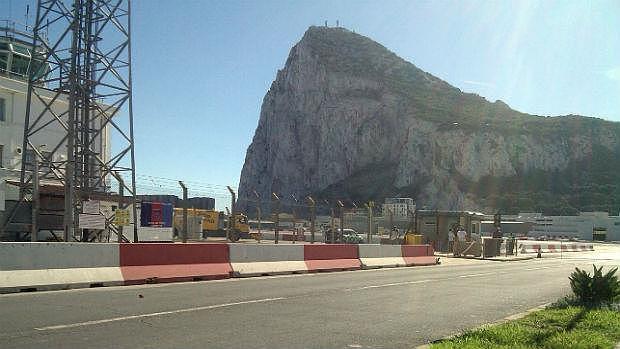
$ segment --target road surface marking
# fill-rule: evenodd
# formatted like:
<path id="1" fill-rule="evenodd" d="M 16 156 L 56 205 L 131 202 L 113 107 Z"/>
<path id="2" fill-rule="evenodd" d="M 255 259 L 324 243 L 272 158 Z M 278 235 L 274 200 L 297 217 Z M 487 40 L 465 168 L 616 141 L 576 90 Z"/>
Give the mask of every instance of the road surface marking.
<path id="1" fill-rule="evenodd" d="M 353 291 L 369 289 L 388 287 L 415 284 L 424 283 L 432 281 L 436 281 L 435 280 L 429 279 L 425 279 L 423 280 L 410 281 L 404 282 L 392 283 L 376 285 L 372 285 L 356 288 L 351 289 L 347 289 L 347 291 Z"/>
<path id="2" fill-rule="evenodd" d="M 134 315 L 105 319 L 82 322 L 69 324 L 57 325 L 35 328 L 35 330 L 43 331 L 64 329 L 94 325 L 113 322 L 136 319 L 152 317 L 197 311 L 214 309 L 248 304 L 270 302 L 287 299 L 284 297 L 278 297 L 276 298 L 269 298 L 245 301 L 213 305 L 189 308 L 151 313 Z"/>
<path id="3" fill-rule="evenodd" d="M 536 270 L 547 269 L 554 268 L 550 266 L 546 266 L 544 267 L 539 267 L 529 268 L 525 268 L 525 270 Z"/>
<path id="4" fill-rule="evenodd" d="M 498 273 L 480 273 L 478 274 L 474 274 L 460 275 L 457 277 L 463 278 L 476 277 L 481 276 L 494 275 Z"/>

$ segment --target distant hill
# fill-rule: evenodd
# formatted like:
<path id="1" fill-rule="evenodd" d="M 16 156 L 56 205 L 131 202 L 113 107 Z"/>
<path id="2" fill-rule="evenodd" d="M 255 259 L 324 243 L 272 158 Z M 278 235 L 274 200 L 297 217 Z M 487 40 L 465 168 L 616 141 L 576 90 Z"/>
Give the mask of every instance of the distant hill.
<path id="1" fill-rule="evenodd" d="M 552 117 L 535 116 L 515 111 L 500 100 L 492 103 L 475 94 L 465 93 L 397 56 L 378 43 L 342 28 L 311 27 L 291 50 L 284 68 L 279 71 L 263 101 L 259 122 L 241 174 L 239 193 L 241 207 L 249 205 L 255 189 L 264 198 L 277 191 L 282 197 L 311 195 L 324 198 L 344 198 L 362 201 L 373 199 L 378 201 L 387 196 L 412 196 L 422 206 L 441 209 L 500 210 L 507 213 L 523 211 L 541 211 L 547 214 L 571 214 L 579 211 L 601 210 L 616 214 L 620 211 L 620 124 L 595 118 L 572 115 Z"/>

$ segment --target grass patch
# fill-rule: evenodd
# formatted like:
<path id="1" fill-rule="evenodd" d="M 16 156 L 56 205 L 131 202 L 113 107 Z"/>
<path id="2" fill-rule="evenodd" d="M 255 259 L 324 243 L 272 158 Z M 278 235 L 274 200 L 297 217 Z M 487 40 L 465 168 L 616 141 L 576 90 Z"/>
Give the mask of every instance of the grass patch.
<path id="1" fill-rule="evenodd" d="M 431 348 L 437 349 L 444 348 L 581 348 L 613 348 L 620 340 L 620 312 L 612 309 L 590 309 L 578 306 L 567 306 L 559 308 L 549 308 L 535 312 L 521 319 L 498 325 L 472 330 L 451 339 L 433 344 Z"/>

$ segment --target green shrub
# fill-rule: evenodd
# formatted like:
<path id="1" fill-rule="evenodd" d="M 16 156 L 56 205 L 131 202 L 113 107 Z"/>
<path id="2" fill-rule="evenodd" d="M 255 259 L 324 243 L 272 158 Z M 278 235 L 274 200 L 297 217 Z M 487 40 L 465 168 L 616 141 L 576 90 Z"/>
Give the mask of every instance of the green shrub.
<path id="1" fill-rule="evenodd" d="M 585 306 L 592 307 L 600 306 L 606 304 L 610 304 L 620 299 L 620 282 L 615 274 L 618 268 L 613 268 L 603 275 L 602 270 L 602 266 L 598 268 L 594 266 L 594 272 L 592 276 L 584 270 L 576 268 L 569 278 L 572 291 L 580 303 Z"/>

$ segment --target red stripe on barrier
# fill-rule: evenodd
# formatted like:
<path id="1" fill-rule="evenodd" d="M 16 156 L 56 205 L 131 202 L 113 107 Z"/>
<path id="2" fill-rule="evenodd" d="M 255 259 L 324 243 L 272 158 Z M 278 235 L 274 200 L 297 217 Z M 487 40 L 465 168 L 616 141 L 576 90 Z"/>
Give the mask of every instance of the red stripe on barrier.
<path id="1" fill-rule="evenodd" d="M 550 252 L 557 252 L 555 245 L 548 245 L 547 248 L 549 251 Z"/>
<path id="2" fill-rule="evenodd" d="M 333 245 L 304 245 L 304 259 L 309 271 L 323 271 L 349 269 L 361 269 L 361 264 L 359 259 L 358 248 L 356 245 L 339 244 Z"/>
<path id="3" fill-rule="evenodd" d="M 433 265 L 437 264 L 437 257 L 431 256 L 423 256 L 419 257 L 407 257 L 405 258 L 408 265 L 413 266 L 420 266 Z"/>
<path id="4" fill-rule="evenodd" d="M 541 248 L 541 245 L 539 244 L 534 244 L 536 245 L 532 245 L 532 248 L 534 252 L 538 252 Z"/>
<path id="5" fill-rule="evenodd" d="M 435 255 L 432 246 L 426 245 L 401 245 L 401 253 L 404 260 L 407 266 L 418 265 L 428 265 L 428 258 L 422 260 L 418 257 L 426 257 Z M 434 262 L 430 264 L 436 264 L 436 260 L 433 256 L 432 260 Z M 415 264 L 417 263 L 425 263 L 423 264 Z"/>
<path id="6" fill-rule="evenodd" d="M 568 246 L 566 245 L 561 245 L 561 250 L 563 251 L 568 250 Z"/>
<path id="7" fill-rule="evenodd" d="M 171 244 L 149 243 L 143 244 L 120 244 L 120 261 L 121 271 L 126 284 L 137 284 L 151 282 L 167 282 L 199 280 L 221 279 L 230 277 L 232 270 L 229 260 L 229 253 L 227 244 Z"/>

